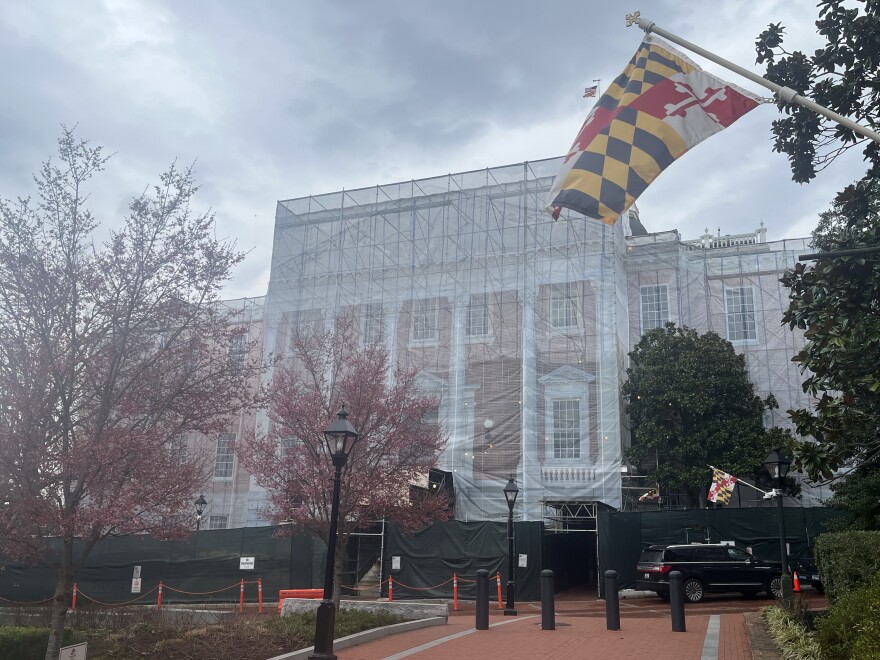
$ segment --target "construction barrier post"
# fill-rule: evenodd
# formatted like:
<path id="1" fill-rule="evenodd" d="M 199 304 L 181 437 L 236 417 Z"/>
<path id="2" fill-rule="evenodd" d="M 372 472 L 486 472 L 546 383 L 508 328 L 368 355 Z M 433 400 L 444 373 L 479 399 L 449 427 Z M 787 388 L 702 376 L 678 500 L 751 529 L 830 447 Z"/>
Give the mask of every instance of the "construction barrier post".
<path id="1" fill-rule="evenodd" d="M 263 599 L 262 582 L 261 578 L 258 578 L 258 596 L 259 610 L 259 614 L 263 614 Z"/>
<path id="2" fill-rule="evenodd" d="M 245 580 L 241 579 L 240 584 L 240 606 L 239 610 L 242 614 L 244 610 L 244 581 Z"/>
<path id="3" fill-rule="evenodd" d="M 388 600 L 389 602 L 393 602 L 393 580 L 391 576 L 389 576 L 388 581 Z"/>
<path id="4" fill-rule="evenodd" d="M 497 591 L 498 609 L 503 609 L 502 600 L 502 591 L 500 571 L 496 573 Z"/>
<path id="5" fill-rule="evenodd" d="M 77 592 L 77 586 L 76 581 L 73 585 L 72 600 L 72 610 L 74 611 L 76 610 Z"/>
<path id="6" fill-rule="evenodd" d="M 453 577 L 453 610 L 459 610 L 458 601 L 458 591 L 457 580 L 457 576 L 454 572 Z"/>
<path id="7" fill-rule="evenodd" d="M 157 609 L 161 610 L 162 603 L 163 589 L 163 583 L 160 579 L 158 590 L 157 603 Z"/>

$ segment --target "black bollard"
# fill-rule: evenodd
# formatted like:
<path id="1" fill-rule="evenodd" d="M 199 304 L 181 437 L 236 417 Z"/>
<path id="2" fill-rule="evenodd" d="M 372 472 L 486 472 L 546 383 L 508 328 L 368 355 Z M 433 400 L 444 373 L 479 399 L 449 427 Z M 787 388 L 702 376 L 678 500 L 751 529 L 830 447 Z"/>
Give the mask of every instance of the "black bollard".
<path id="1" fill-rule="evenodd" d="M 552 570 L 543 570 L 541 573 L 541 600 L 542 630 L 555 630 L 555 597 L 554 574 Z"/>
<path id="2" fill-rule="evenodd" d="M 608 630 L 620 630 L 619 600 L 617 579 L 619 574 L 613 570 L 606 570 L 604 574 L 605 580 L 604 584 L 605 588 L 606 614 L 606 624 Z"/>
<path id="3" fill-rule="evenodd" d="M 476 622 L 475 626 L 476 630 L 488 630 L 489 626 L 489 599 L 488 576 L 488 571 L 484 569 L 479 569 L 476 574 Z"/>
<path id="4" fill-rule="evenodd" d="M 686 632 L 684 605 L 683 576 L 681 572 L 677 571 L 672 571 L 669 575 L 669 586 L 672 627 L 672 632 Z"/>

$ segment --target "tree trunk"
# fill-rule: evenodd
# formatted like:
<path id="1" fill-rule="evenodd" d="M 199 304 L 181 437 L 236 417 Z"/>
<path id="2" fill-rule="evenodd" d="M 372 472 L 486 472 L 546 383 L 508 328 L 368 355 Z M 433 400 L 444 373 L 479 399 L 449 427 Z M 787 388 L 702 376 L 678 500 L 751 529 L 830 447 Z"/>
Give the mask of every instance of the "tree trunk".
<path id="1" fill-rule="evenodd" d="M 65 548 L 64 557 L 58 571 L 54 596 L 52 601 L 49 634 L 45 660 L 57 660 L 59 656 L 59 651 L 62 645 L 67 611 L 67 605 L 72 591 L 73 577 L 69 568 L 70 564 L 67 560 L 67 553 Z"/>

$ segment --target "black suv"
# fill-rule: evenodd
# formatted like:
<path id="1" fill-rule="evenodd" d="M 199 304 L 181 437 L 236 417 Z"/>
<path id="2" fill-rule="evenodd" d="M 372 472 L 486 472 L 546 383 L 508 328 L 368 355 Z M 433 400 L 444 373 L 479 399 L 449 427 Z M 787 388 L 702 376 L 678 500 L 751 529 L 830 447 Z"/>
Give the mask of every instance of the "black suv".
<path id="1" fill-rule="evenodd" d="M 680 571 L 683 576 L 683 588 L 686 601 L 699 602 L 707 592 L 739 592 L 749 596 L 765 591 L 771 597 L 779 598 L 781 593 L 781 563 L 757 560 L 744 550 L 735 546 L 716 544 L 691 544 L 687 545 L 652 546 L 642 552 L 637 568 L 637 589 L 654 591 L 663 599 L 669 599 L 669 572 Z"/>

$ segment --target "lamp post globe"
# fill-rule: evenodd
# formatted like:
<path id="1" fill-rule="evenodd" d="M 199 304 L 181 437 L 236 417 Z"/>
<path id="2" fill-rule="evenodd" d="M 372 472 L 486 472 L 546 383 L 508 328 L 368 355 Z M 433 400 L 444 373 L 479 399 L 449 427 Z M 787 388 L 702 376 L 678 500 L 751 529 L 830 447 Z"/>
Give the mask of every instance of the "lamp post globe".
<path id="1" fill-rule="evenodd" d="M 194 504 L 197 516 L 196 522 L 197 524 L 197 532 L 200 531 L 200 527 L 202 516 L 207 505 L 207 501 L 205 499 L 203 494 L 199 494 L 201 495 L 194 501 Z"/>
<path id="2" fill-rule="evenodd" d="M 515 616 L 517 613 L 515 609 L 515 578 L 514 545 L 513 510 L 519 492 L 512 474 L 503 490 L 508 508 L 508 570 L 507 593 L 507 600 L 504 612 L 504 616 Z"/>
<path id="3" fill-rule="evenodd" d="M 772 478 L 777 482 L 773 485 L 777 488 L 776 494 L 778 509 L 778 522 L 780 543 L 781 579 L 781 595 L 783 604 L 787 607 L 791 602 L 793 590 L 792 579 L 789 572 L 784 513 L 783 492 L 784 482 L 791 464 L 791 460 L 785 457 L 779 448 L 774 448 L 765 460 L 764 464 Z"/>
<path id="4" fill-rule="evenodd" d="M 334 467 L 334 478 L 326 561 L 323 597 L 317 611 L 314 649 L 308 658 L 319 660 L 335 660 L 337 656 L 333 653 L 333 647 L 335 628 L 335 604 L 333 600 L 333 587 L 338 524 L 341 477 L 342 470 L 359 436 L 353 425 L 347 419 L 348 413 L 343 405 L 337 416 L 323 432 L 326 445 Z"/>

